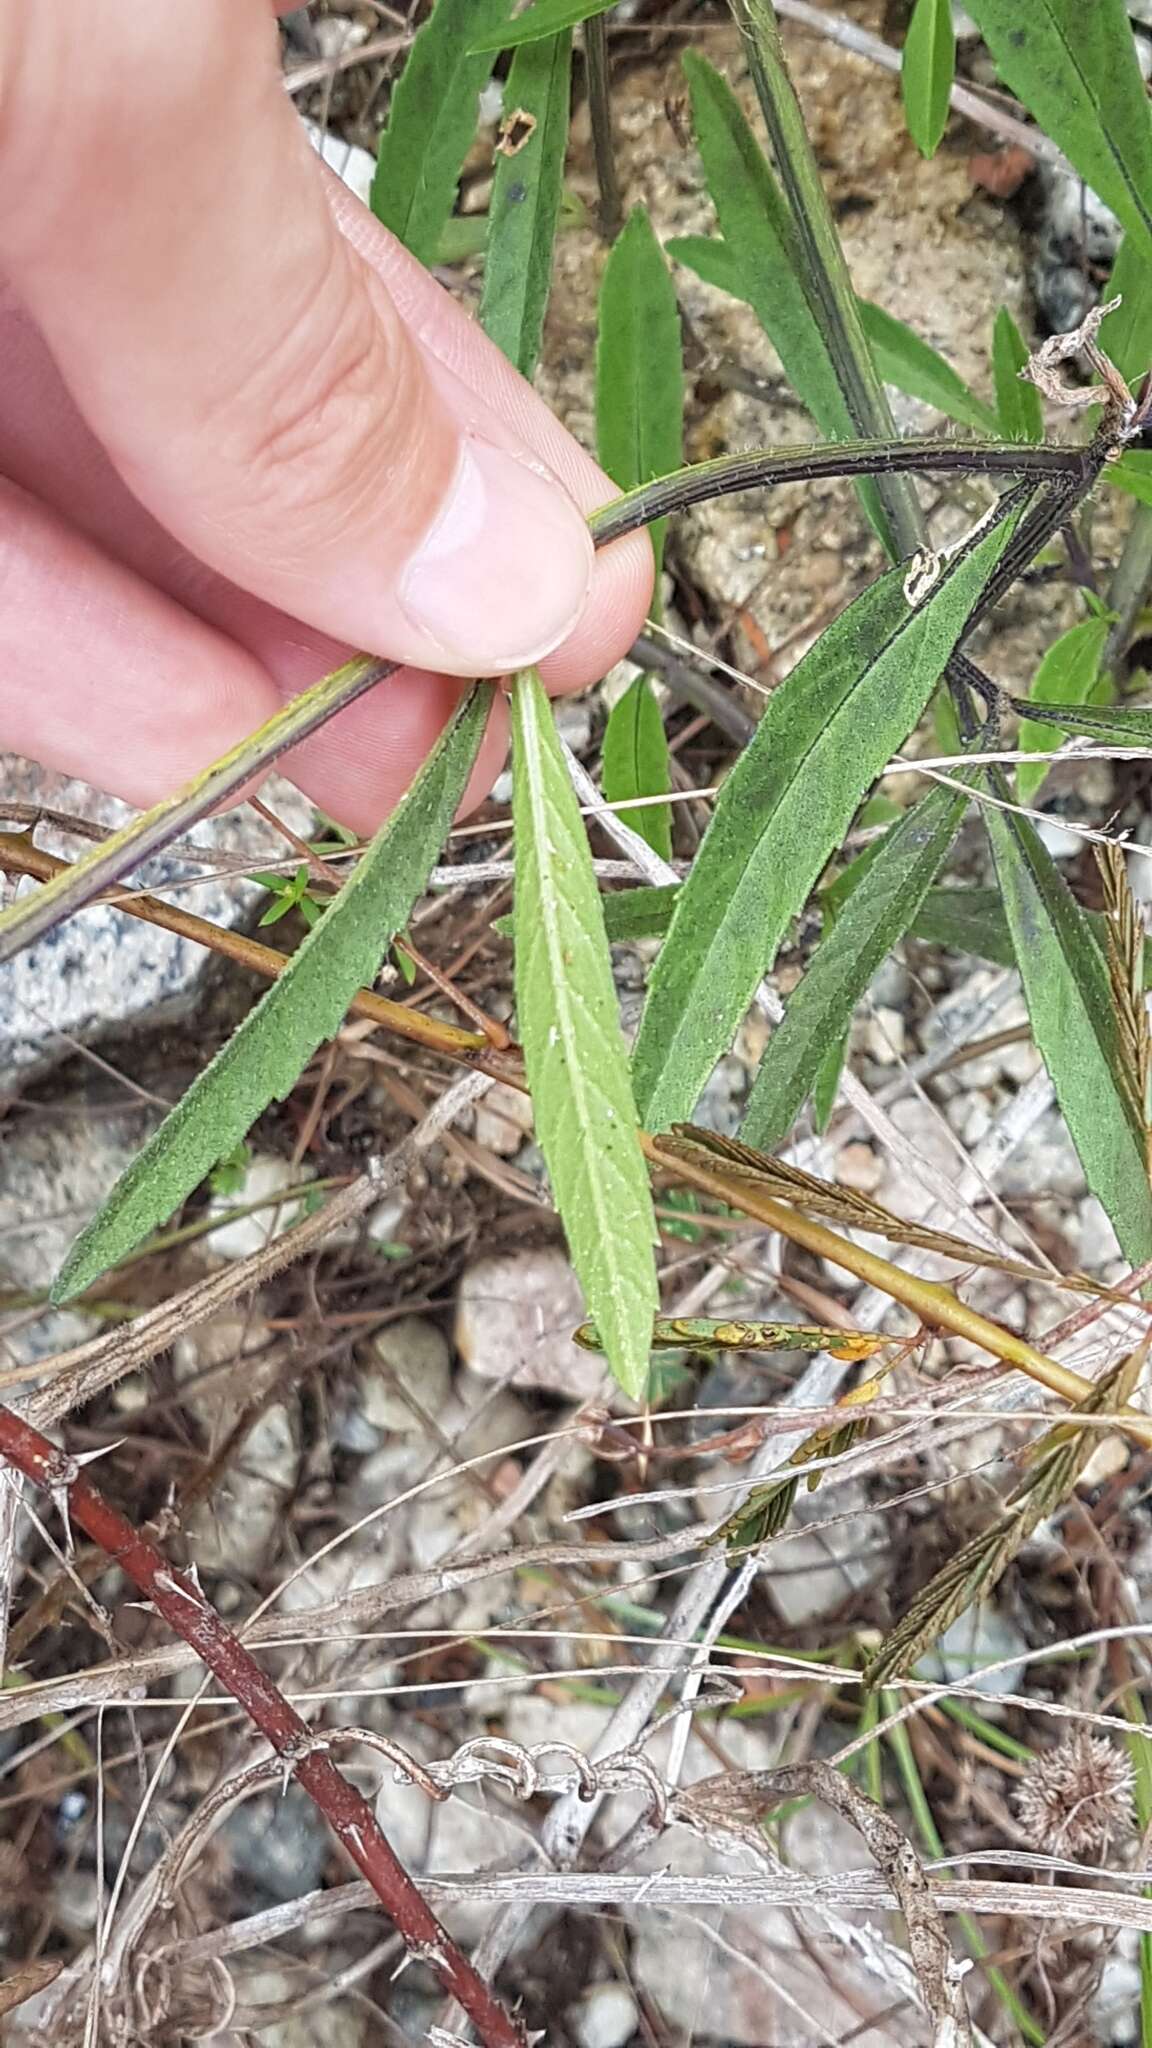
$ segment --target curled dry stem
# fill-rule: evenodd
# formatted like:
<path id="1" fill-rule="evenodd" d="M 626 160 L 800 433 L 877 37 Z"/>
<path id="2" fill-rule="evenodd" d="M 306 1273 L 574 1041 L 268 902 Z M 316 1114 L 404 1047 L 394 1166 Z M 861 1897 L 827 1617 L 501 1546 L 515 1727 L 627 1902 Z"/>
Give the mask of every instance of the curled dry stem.
<path id="1" fill-rule="evenodd" d="M 35 1485 L 48 1491 L 70 1525 L 80 1527 L 102 1548 L 239 1703 L 276 1752 L 284 1768 L 310 1796 L 394 1922 L 409 1952 L 430 1965 L 446 1991 L 465 2010 L 485 2048 L 524 2048 L 524 2033 L 436 1918 L 389 1845 L 365 1798 L 333 1764 L 327 1738 L 310 1728 L 208 1602 L 194 1575 L 173 1569 L 155 1545 L 132 1525 L 87 1479 L 79 1460 L 68 1456 L 11 1409 L 0 1407 L 0 1455 Z"/>

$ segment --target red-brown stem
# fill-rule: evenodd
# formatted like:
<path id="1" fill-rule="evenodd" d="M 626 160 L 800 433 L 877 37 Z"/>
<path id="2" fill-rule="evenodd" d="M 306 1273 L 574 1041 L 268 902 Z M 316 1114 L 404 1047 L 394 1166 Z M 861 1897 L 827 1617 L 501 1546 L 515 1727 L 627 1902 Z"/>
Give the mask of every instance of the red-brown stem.
<path id="1" fill-rule="evenodd" d="M 154 1544 L 127 1521 L 84 1476 L 77 1462 L 10 1409 L 0 1405 L 0 1456 L 56 1499 L 58 1507 L 118 1564 L 174 1630 L 239 1702 L 323 1814 L 355 1865 L 374 1889 L 412 1956 L 428 1964 L 470 2019 L 484 2048 L 525 2048 L 525 2035 L 444 1929 L 393 1852 L 365 1799 L 331 1762 L 324 1736 L 311 1730 L 237 1638 L 219 1618 L 192 1577 L 171 1567 Z"/>

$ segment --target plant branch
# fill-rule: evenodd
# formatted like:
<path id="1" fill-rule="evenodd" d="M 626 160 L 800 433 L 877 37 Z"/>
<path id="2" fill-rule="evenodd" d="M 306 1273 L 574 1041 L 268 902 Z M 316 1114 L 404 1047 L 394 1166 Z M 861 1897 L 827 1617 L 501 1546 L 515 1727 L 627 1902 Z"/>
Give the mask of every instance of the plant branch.
<path id="1" fill-rule="evenodd" d="M 915 474 L 991 474 L 1058 482 L 1071 493 L 1094 483 L 1100 470 L 1090 446 L 1037 445 L 997 441 L 884 438 L 861 442 L 766 448 L 721 456 L 635 488 L 590 515 L 589 524 L 597 548 L 646 524 L 702 502 L 747 489 L 837 477 L 881 476 L 900 469 Z"/>
<path id="2" fill-rule="evenodd" d="M 320 728 L 328 719 L 394 673 L 398 664 L 359 654 L 284 705 L 279 712 L 177 791 L 114 833 L 33 896 L 19 899 L 0 914 L 0 965 L 148 857 L 156 853 L 272 764 L 282 753 Z"/>
<path id="3" fill-rule="evenodd" d="M 950 1286 L 927 1281 L 860 1247 L 809 1217 L 803 1216 L 739 1178 L 683 1158 L 679 1152 L 663 1151 L 660 1138 L 641 1137 L 649 1162 L 778 1231 L 784 1237 L 849 1272 L 910 1309 L 928 1327 L 964 1337 L 1078 1408 L 1092 1395 L 1092 1383 L 964 1304 Z M 1152 1418 L 1124 1405 L 1108 1418 L 1142 1444 L 1152 1448 Z"/>
<path id="4" fill-rule="evenodd" d="M 285 1778 L 294 1777 L 317 1806 L 395 1924 L 411 1957 L 426 1962 L 471 2020 L 485 2048 L 525 2048 L 525 2035 L 439 1922 L 393 1852 L 364 1797 L 331 1762 L 327 1737 L 312 1730 L 210 1605 L 193 1575 L 174 1569 L 147 1536 L 137 1531 L 83 1475 L 82 1460 L 70 1457 L 10 1408 L 0 1406 L 0 1455 L 26 1478 L 52 1495 L 67 1528 L 77 1524 L 131 1580 L 178 1636 L 188 1643 L 220 1683 L 237 1700 L 285 1764 Z"/>
<path id="5" fill-rule="evenodd" d="M 601 234 L 607 240 L 613 240 L 620 230 L 623 214 L 613 139 L 606 24 L 604 14 L 589 17 L 584 24 L 584 49 L 590 120 L 599 198 L 598 216 Z"/>
<path id="6" fill-rule="evenodd" d="M 853 426 L 862 437 L 877 437 L 894 433 L 892 414 L 862 326 L 858 303 L 805 123 L 788 71 L 772 0 L 731 0 L 732 13 L 749 47 L 752 74 L 798 244 L 797 275 L 830 358 Z M 877 489 L 889 528 L 889 551 L 895 560 L 912 553 L 925 539 L 925 523 L 916 495 L 906 477 L 884 474 Z"/>

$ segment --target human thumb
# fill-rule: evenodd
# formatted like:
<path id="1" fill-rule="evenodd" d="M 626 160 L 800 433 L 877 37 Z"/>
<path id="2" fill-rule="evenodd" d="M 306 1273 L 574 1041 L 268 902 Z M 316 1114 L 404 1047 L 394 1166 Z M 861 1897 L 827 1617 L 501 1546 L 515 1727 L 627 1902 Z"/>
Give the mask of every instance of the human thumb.
<path id="1" fill-rule="evenodd" d="M 502 671 L 536 661 L 568 637 L 587 600 L 593 558 L 584 519 L 549 469 L 406 329 L 382 282 L 336 227 L 320 168 L 281 86 L 272 16 L 265 0 L 198 0 L 193 8 L 141 6 L 138 0 L 40 0 L 31 8 L 0 3 L 0 263 L 43 331 L 76 401 L 136 496 L 205 564 L 320 630 L 405 662 L 461 675 Z"/>

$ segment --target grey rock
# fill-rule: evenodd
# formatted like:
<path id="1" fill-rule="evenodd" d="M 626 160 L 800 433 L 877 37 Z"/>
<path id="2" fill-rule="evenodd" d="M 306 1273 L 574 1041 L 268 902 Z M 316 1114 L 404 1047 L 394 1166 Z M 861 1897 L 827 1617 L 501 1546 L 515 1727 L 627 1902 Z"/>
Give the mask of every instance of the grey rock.
<path id="1" fill-rule="evenodd" d="M 578 1401 L 604 1396 L 610 1381 L 603 1358 L 574 1344 L 570 1333 L 585 1315 L 582 1292 L 566 1257 L 558 1250 L 546 1249 L 483 1259 L 468 1268 L 461 1279 L 456 1310 L 455 1341 L 462 1360 L 481 1378 L 518 1387 L 534 1387 Z"/>
<path id="2" fill-rule="evenodd" d="M 436 1325 L 411 1314 L 386 1327 L 375 1339 L 373 1347 L 380 1365 L 366 1367 L 360 1382 L 360 1414 L 377 1434 L 425 1432 L 416 1409 L 438 1417 L 447 1398 L 450 1378 L 450 1353 L 447 1341 Z M 411 1403 L 404 1399 L 405 1391 L 411 1395 Z"/>
<path id="3" fill-rule="evenodd" d="M 326 1823 L 309 1797 L 291 1783 L 286 1789 L 241 1803 L 225 1823 L 222 1832 L 232 1857 L 235 1870 L 264 1901 L 284 1902 L 317 1888 L 332 1845 Z"/>
<path id="4" fill-rule="evenodd" d="M 38 1290 L 50 1286 L 75 1236 L 102 1203 L 121 1171 L 128 1165 L 156 1123 L 158 1112 L 135 1103 L 118 1116 L 67 1115 L 42 1122 L 33 1117 L 8 1119 L 0 1151 L 0 1278 L 17 1287 Z"/>
<path id="5" fill-rule="evenodd" d="M 98 902 L 64 923 L 0 969 L 0 1088 L 7 1086 L 101 1036 L 140 1022 L 171 1021 L 186 1013 L 211 955 L 205 948 Z M 0 800 L 45 804 L 114 828 L 135 815 L 129 807 L 78 782 L 9 756 L 0 756 Z M 194 843 L 222 865 L 238 860 L 257 868 L 283 856 L 268 825 L 244 806 L 197 825 Z M 170 900 L 227 929 L 248 919 L 262 892 L 236 873 L 183 887 Z M 264 801 L 298 833 L 309 833 L 315 813 L 305 798 L 278 779 L 264 786 Z M 204 865 L 168 853 L 147 864 L 135 880 L 164 897 L 166 885 L 199 872 Z M 77 842 L 44 823 L 36 831 L 37 845 L 74 860 Z M 22 881 L 18 893 L 39 886 Z"/>

